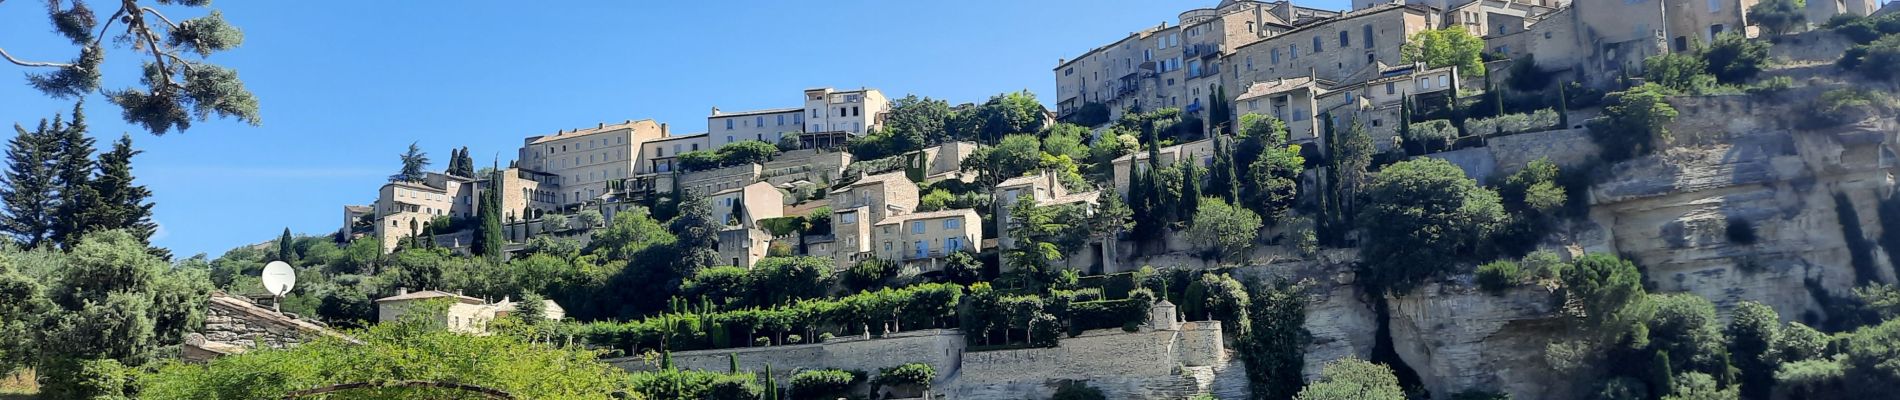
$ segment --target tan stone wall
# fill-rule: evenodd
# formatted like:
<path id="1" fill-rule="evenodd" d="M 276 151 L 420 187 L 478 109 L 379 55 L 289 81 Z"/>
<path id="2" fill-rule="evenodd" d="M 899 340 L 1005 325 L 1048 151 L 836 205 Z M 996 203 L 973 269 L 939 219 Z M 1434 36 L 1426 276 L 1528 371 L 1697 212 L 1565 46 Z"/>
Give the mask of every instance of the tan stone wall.
<path id="1" fill-rule="evenodd" d="M 645 142 L 640 146 L 638 155 L 635 159 L 635 168 L 641 174 L 668 173 L 672 172 L 677 168 L 672 161 L 681 153 L 712 149 L 708 133 L 668 137 Z"/>
<path id="2" fill-rule="evenodd" d="M 1314 75 L 1321 79 L 1344 83 L 1354 76 L 1375 77 L 1378 63 L 1401 65 L 1400 45 L 1414 33 L 1431 28 L 1431 17 L 1415 9 L 1389 6 L 1349 13 L 1345 18 L 1304 27 L 1240 47 L 1226 58 L 1226 64 L 1243 66 L 1237 74 L 1230 71 L 1229 87 L 1244 88 L 1253 82 Z M 1343 31 L 1348 34 L 1348 46 L 1340 46 L 1338 34 Z M 1364 33 L 1368 25 L 1373 31 L 1370 49 Z M 1320 39 L 1322 52 L 1313 52 L 1314 38 Z M 1246 61 L 1251 56 L 1253 68 L 1245 68 Z M 1230 95 L 1238 96 L 1239 92 L 1230 90 Z M 1273 62 L 1277 51 L 1279 63 Z M 1368 64 L 1368 54 L 1375 62 Z"/>
<path id="3" fill-rule="evenodd" d="M 708 138 L 715 148 L 741 141 L 754 140 L 775 144 L 785 135 L 803 132 L 805 112 L 799 109 L 791 109 L 783 112 L 747 112 L 740 115 L 723 114 L 716 112 L 708 118 Z"/>
<path id="4" fill-rule="evenodd" d="M 1184 153 L 1191 154 L 1200 158 L 1199 165 L 1209 165 L 1213 157 L 1213 146 L 1211 140 L 1203 140 L 1169 147 L 1161 149 L 1159 164 L 1164 166 L 1171 165 Z M 1116 188 L 1120 195 L 1126 196 L 1132 167 L 1135 172 L 1146 171 L 1148 158 L 1148 152 L 1142 151 L 1113 161 L 1112 173 Z"/>
<path id="5" fill-rule="evenodd" d="M 874 253 L 881 259 L 892 260 L 906 260 L 947 256 L 952 251 L 974 251 L 981 243 L 981 221 L 974 210 L 963 210 L 958 215 L 924 218 L 907 218 L 903 216 L 893 217 L 894 221 L 888 221 L 873 226 Z M 917 257 L 916 245 L 919 241 L 925 245 L 925 257 Z M 958 241 L 958 249 L 947 248 L 952 238 Z M 917 231 L 917 224 L 923 225 L 922 234 Z"/>
<path id="6" fill-rule="evenodd" d="M 603 124 L 595 128 L 563 133 L 549 137 L 530 137 L 519 151 L 518 163 L 521 167 L 558 176 L 560 192 L 556 197 L 558 203 L 564 205 L 575 204 L 608 192 L 607 182 L 625 179 L 638 174 L 636 159 L 640 154 L 642 142 L 663 138 L 667 135 L 665 126 L 650 120 L 641 120 L 610 126 Z"/>

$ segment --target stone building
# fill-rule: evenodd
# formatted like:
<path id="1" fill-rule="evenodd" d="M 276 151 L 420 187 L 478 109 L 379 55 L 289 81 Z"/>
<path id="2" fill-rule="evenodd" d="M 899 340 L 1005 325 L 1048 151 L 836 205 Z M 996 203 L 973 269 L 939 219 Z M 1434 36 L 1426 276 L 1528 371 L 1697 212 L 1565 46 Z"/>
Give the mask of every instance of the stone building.
<path id="1" fill-rule="evenodd" d="M 291 347 L 322 337 L 333 337 L 353 341 L 355 340 L 317 323 L 262 307 L 244 298 L 236 297 L 218 291 L 210 294 L 207 300 L 204 324 L 199 331 L 187 335 L 181 347 L 180 357 L 190 362 L 204 362 L 217 357 L 242 353 L 260 346 L 279 349 Z"/>
<path id="2" fill-rule="evenodd" d="M 877 243 L 872 253 L 875 257 L 917 266 L 924 272 L 942 270 L 938 260 L 960 251 L 975 252 L 981 241 L 982 221 L 974 209 L 952 209 L 945 210 L 894 215 L 877 222 L 872 228 L 871 240 Z"/>
<path id="3" fill-rule="evenodd" d="M 1254 83 L 1235 100 L 1235 115 L 1259 114 L 1273 117 L 1285 123 L 1289 133 L 1289 141 L 1296 144 L 1322 144 L 1323 116 L 1333 116 L 1341 133 L 1354 122 L 1362 124 L 1380 151 L 1392 146 L 1400 124 L 1402 103 L 1408 97 L 1424 103 L 1438 103 L 1459 90 L 1461 84 L 1456 67 L 1426 68 L 1421 64 L 1382 68 L 1377 76 L 1343 85 L 1320 79 L 1302 77 Z"/>
<path id="4" fill-rule="evenodd" d="M 1160 157 L 1157 164 L 1165 167 L 1173 164 L 1181 157 L 1194 157 L 1193 163 L 1204 167 L 1212 164 L 1212 160 L 1214 156 L 1212 140 L 1205 139 L 1161 148 L 1157 152 Z M 1118 194 L 1126 198 L 1130 180 L 1133 173 L 1141 173 L 1146 171 L 1149 165 L 1149 153 L 1145 151 L 1138 152 L 1113 159 L 1111 169 L 1113 182 Z"/>
<path id="5" fill-rule="evenodd" d="M 477 334 L 486 333 L 488 324 L 498 318 L 505 317 L 514 312 L 519 304 L 505 298 L 499 302 L 493 303 L 480 299 L 459 294 L 433 290 L 427 290 L 412 292 L 403 287 L 398 295 L 374 300 L 378 308 L 378 322 L 389 322 L 401 320 L 416 308 L 432 301 L 440 301 L 446 303 L 447 307 L 443 312 L 445 326 L 452 331 Z M 551 300 L 544 300 L 544 318 L 551 320 L 559 320 L 565 317 L 565 310 Z"/>
<path id="6" fill-rule="evenodd" d="M 920 198 L 918 186 L 906 178 L 901 171 L 867 176 L 845 187 L 834 190 L 828 195 L 831 204 L 834 241 L 829 247 L 833 250 L 833 257 L 839 266 L 850 266 L 873 251 L 872 225 L 894 215 L 909 213 L 917 208 Z"/>
<path id="7" fill-rule="evenodd" d="M 714 106 L 708 120 L 707 131 L 709 138 L 714 144 L 714 148 L 747 140 L 776 144 L 785 136 L 794 136 L 803 132 L 805 114 L 801 108 L 790 108 L 759 110 L 727 113 Z"/>
<path id="8" fill-rule="evenodd" d="M 767 182 L 755 182 L 740 188 L 728 189 L 711 195 L 707 199 L 711 206 L 713 217 L 724 226 L 720 231 L 717 251 L 721 261 L 729 261 L 730 265 L 748 268 L 766 256 L 772 237 L 761 228 L 758 222 L 765 219 L 782 217 L 783 203 L 783 194 Z"/>
<path id="9" fill-rule="evenodd" d="M 551 175 L 558 190 L 554 197 L 555 203 L 564 207 L 602 198 L 612 192 L 619 183 L 640 173 L 637 160 L 643 143 L 668 137 L 667 126 L 648 119 L 611 125 L 601 124 L 594 128 L 558 132 L 554 135 L 532 136 L 525 139 L 516 162 L 521 168 Z"/>
<path id="10" fill-rule="evenodd" d="M 995 220 L 998 228 L 997 249 L 1007 251 L 1016 248 L 1016 239 L 1007 233 L 1015 222 L 1012 216 L 1014 205 L 1026 199 L 1033 200 L 1040 207 L 1075 204 L 1083 206 L 1084 211 L 1092 214 L 1099 196 L 1099 191 L 1072 193 L 1061 183 L 1053 172 L 1045 170 L 1034 174 L 1006 180 L 998 184 L 992 192 Z M 1078 253 L 1064 255 L 1065 266 L 1099 274 L 1114 270 L 1114 260 L 1112 243 L 1107 246 L 1100 242 L 1093 241 Z"/>
<path id="11" fill-rule="evenodd" d="M 1870 16 L 1881 9 L 1882 0 L 1817 0 L 1815 1 L 1807 1 L 1805 11 L 1806 18 L 1809 23 L 1817 26 L 1823 24 L 1839 15 Z"/>

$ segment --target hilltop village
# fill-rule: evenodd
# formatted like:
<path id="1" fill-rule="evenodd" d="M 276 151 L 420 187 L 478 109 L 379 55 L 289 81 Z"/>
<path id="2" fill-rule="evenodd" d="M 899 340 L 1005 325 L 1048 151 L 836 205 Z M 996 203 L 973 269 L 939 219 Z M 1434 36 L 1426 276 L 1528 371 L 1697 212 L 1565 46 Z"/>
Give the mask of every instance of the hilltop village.
<path id="1" fill-rule="evenodd" d="M 754 94 L 784 99 L 784 109 L 711 110 L 704 122 L 627 119 L 525 134 L 512 160 L 477 160 L 457 146 L 440 166 L 420 144 L 410 146 L 370 204 L 347 204 L 334 234 L 284 237 L 206 261 L 214 286 L 203 327 L 186 336 L 182 357 L 210 365 L 149 386 L 202 396 L 239 386 L 187 385 L 199 374 L 237 373 L 234 359 L 384 346 L 419 319 L 468 338 L 516 337 L 607 365 L 621 395 L 637 398 L 1272 399 L 1809 399 L 1892 398 L 1894 341 L 1900 340 L 1900 207 L 1892 176 L 1900 144 L 1893 79 L 1900 76 L 1900 15 L 1872 0 L 1432 0 L 1393 2 L 1354 0 L 1351 10 L 1325 10 L 1282 2 L 1225 0 L 1188 11 L 1055 59 L 1053 99 L 1016 91 L 967 105 L 866 87 Z M 280 300 L 257 294 L 256 273 L 269 261 L 290 261 L 308 284 Z M 535 385 L 504 380 L 487 389 L 533 393 Z"/>

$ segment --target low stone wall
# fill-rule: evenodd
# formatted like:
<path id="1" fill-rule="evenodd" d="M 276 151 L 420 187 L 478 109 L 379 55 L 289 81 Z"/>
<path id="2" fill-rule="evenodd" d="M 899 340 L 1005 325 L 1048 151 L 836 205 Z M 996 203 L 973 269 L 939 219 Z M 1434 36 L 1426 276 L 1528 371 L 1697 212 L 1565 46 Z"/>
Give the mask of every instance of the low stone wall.
<path id="1" fill-rule="evenodd" d="M 1509 175 L 1521 169 L 1530 162 L 1542 158 L 1548 158 L 1554 163 L 1563 168 L 1577 167 L 1598 160 L 1599 149 L 1592 140 L 1587 129 L 1561 129 L 1496 137 L 1488 139 L 1487 148 L 1494 159 L 1499 175 Z"/>
<path id="2" fill-rule="evenodd" d="M 672 354 L 673 361 L 678 368 L 717 371 L 729 369 L 729 356 L 736 356 L 742 369 L 761 372 L 769 365 L 780 382 L 789 382 L 790 376 L 802 370 L 832 368 L 863 371 L 874 375 L 878 369 L 916 362 L 928 363 L 937 370 L 940 381 L 957 366 L 957 357 L 964 351 L 964 335 L 958 330 L 939 329 L 896 333 L 875 339 L 835 338 L 827 343 L 677 352 Z M 632 371 L 651 370 L 657 368 L 640 357 L 627 357 L 607 360 L 611 364 Z"/>
<path id="3" fill-rule="evenodd" d="M 729 357 L 736 357 L 741 369 L 760 372 L 769 364 L 779 382 L 788 382 L 791 376 L 803 370 L 831 368 L 863 371 L 874 376 L 878 369 L 916 362 L 931 364 L 938 373 L 933 392 L 953 399 L 1048 398 L 1064 381 L 1082 381 L 1105 392 L 1109 398 L 1184 398 L 1207 392 L 1221 398 L 1244 398 L 1249 394 L 1243 365 L 1225 352 L 1219 322 L 1185 323 L 1177 330 L 1144 329 L 1133 333 L 1115 329 L 1089 331 L 1072 338 L 1062 338 L 1059 347 L 967 352 L 963 333 L 950 329 L 905 332 L 872 339 L 834 339 L 828 343 L 679 352 L 671 354 L 678 368 L 723 371 L 730 367 Z M 606 360 L 611 364 L 632 371 L 648 371 L 658 367 L 640 356 Z"/>

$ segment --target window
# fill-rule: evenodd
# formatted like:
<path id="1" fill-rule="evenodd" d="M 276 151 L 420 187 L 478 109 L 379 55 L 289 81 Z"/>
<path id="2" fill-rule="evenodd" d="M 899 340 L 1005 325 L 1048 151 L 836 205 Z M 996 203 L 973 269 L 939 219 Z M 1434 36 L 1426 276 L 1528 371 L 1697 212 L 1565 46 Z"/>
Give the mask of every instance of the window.
<path id="1" fill-rule="evenodd" d="M 960 227 L 961 220 L 955 219 L 947 219 L 943 221 L 943 229 L 956 229 Z"/>
<path id="2" fill-rule="evenodd" d="M 860 115 L 859 108 L 858 106 L 855 106 L 851 107 L 851 112 L 852 116 L 858 116 Z"/>
<path id="3" fill-rule="evenodd" d="M 1316 54 L 1322 52 L 1323 52 L 1322 42 L 1321 38 L 1316 36 L 1312 38 L 1312 43 L 1313 47 L 1312 52 Z"/>
<path id="4" fill-rule="evenodd" d="M 1367 53 L 1366 56 L 1366 61 L 1367 65 L 1371 65 L 1375 64 L 1375 54 L 1371 53 Z"/>
<path id="5" fill-rule="evenodd" d="M 1072 75 L 1074 71 L 1072 66 L 1068 68 L 1066 68 L 1064 74 L 1065 76 Z"/>
<path id="6" fill-rule="evenodd" d="M 1374 48 L 1374 40 L 1373 29 L 1371 25 L 1364 25 L 1362 31 L 1362 40 L 1364 48 L 1370 49 Z"/>
<path id="7" fill-rule="evenodd" d="M 1274 64 L 1278 64 L 1281 60 L 1280 56 L 1280 52 L 1278 48 L 1270 49 L 1270 62 Z"/>
<path id="8" fill-rule="evenodd" d="M 1297 60 L 1299 52 L 1298 51 L 1297 45 L 1290 45 L 1289 52 L 1289 56 L 1291 60 Z"/>
<path id="9" fill-rule="evenodd" d="M 734 129 L 734 120 L 730 119 L 725 120 L 725 129 L 730 130 Z"/>
<path id="10" fill-rule="evenodd" d="M 802 127 L 804 114 L 800 114 L 793 114 L 794 119 L 793 123 L 796 125 L 801 125 Z"/>
<path id="11" fill-rule="evenodd" d="M 915 252 L 915 258 L 923 258 L 927 257 L 928 249 L 927 244 L 923 241 L 919 240 L 914 242 Z"/>
<path id="12" fill-rule="evenodd" d="M 1255 30 L 1255 22 L 1250 21 L 1246 23 L 1246 25 L 1247 31 L 1251 33 L 1256 31 Z"/>
<path id="13" fill-rule="evenodd" d="M 961 250 L 962 246 L 960 238 L 956 237 L 951 237 L 946 239 L 946 252 L 952 252 Z"/>
<path id="14" fill-rule="evenodd" d="M 1251 71 L 1254 70 L 1253 63 L 1253 57 L 1251 56 L 1247 56 L 1245 61 L 1247 70 Z"/>
<path id="15" fill-rule="evenodd" d="M 912 223 L 912 230 L 911 228 L 913 234 L 921 234 L 925 233 L 926 225 L 924 221 L 917 221 Z"/>
<path id="16" fill-rule="evenodd" d="M 1255 100 L 1249 100 L 1248 103 L 1249 110 L 1257 110 L 1258 108 L 1258 103 L 1257 99 Z"/>
<path id="17" fill-rule="evenodd" d="M 765 125 L 763 116 L 758 116 L 756 117 L 755 118 L 755 122 L 754 127 L 762 127 Z"/>
<path id="18" fill-rule="evenodd" d="M 1349 47 L 1349 31 L 1341 30 L 1338 35 L 1339 37 L 1339 47 L 1343 49 Z"/>
<path id="19" fill-rule="evenodd" d="M 1386 94 L 1391 95 L 1396 94 L 1396 88 L 1395 83 L 1391 82 L 1385 83 L 1385 88 Z"/>
<path id="20" fill-rule="evenodd" d="M 1443 87 L 1448 88 L 1449 86 L 1449 77 L 1446 75 L 1439 75 L 1439 87 Z"/>
<path id="21" fill-rule="evenodd" d="M 735 141 L 734 136 L 729 135 L 727 136 L 726 137 L 726 143 L 729 144 L 734 142 Z"/>
<path id="22" fill-rule="evenodd" d="M 893 246 L 892 242 L 886 241 L 883 246 L 885 251 L 888 252 L 893 250 Z"/>

